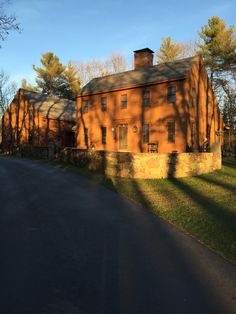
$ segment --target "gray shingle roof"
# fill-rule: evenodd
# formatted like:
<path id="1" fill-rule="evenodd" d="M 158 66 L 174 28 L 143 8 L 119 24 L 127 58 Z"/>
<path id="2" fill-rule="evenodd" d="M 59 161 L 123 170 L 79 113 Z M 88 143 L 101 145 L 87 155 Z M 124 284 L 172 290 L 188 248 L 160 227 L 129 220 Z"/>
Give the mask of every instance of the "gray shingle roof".
<path id="1" fill-rule="evenodd" d="M 102 92 L 110 91 L 127 87 L 141 86 L 146 84 L 150 84 L 168 80 L 176 79 L 185 78 L 192 66 L 194 62 L 198 61 L 198 56 L 183 59 L 172 62 L 165 63 L 137 70 L 133 70 L 119 73 L 102 77 L 92 79 L 89 83 L 84 86 L 80 94 L 81 95 L 88 95 L 97 93 Z"/>
<path id="2" fill-rule="evenodd" d="M 21 89 L 23 93 L 25 99 L 26 99 L 32 104 L 33 104 L 36 110 L 37 111 L 41 113 L 47 117 L 51 119 L 56 119 L 70 121 L 75 121 L 76 115 L 76 106 L 75 101 L 60 98 L 56 96 L 42 94 L 37 92 Z"/>

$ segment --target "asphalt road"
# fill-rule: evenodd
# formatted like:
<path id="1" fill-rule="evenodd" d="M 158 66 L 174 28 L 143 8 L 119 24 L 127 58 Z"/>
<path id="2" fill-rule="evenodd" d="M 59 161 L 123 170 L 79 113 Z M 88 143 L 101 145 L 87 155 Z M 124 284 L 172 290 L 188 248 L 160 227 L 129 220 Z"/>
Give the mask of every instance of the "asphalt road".
<path id="1" fill-rule="evenodd" d="M 174 227 L 156 217 L 139 206 L 121 197 L 117 194 L 82 177 L 42 163 L 37 161 L 0 157 L 0 314 L 7 314 L 76 314 L 114 314 L 119 313 L 126 314 L 219 314 L 236 313 L 236 268 L 193 239 L 185 235 Z"/>

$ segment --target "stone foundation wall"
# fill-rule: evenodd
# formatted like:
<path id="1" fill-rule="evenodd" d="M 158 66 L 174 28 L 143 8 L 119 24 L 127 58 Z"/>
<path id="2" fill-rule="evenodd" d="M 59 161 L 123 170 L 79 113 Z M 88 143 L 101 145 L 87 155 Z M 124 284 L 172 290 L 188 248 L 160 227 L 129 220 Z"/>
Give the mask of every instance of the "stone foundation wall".
<path id="1" fill-rule="evenodd" d="M 66 149 L 59 154 L 58 158 L 63 161 L 77 165 L 80 167 L 86 167 L 91 170 L 99 171 L 110 176 L 116 176 L 132 178 L 157 178 L 180 177 L 195 176 L 214 171 L 221 168 L 221 152 L 219 147 L 216 147 L 213 152 L 193 153 L 172 153 L 168 154 L 164 153 L 139 153 L 117 152 L 93 151 L 74 149 Z"/>

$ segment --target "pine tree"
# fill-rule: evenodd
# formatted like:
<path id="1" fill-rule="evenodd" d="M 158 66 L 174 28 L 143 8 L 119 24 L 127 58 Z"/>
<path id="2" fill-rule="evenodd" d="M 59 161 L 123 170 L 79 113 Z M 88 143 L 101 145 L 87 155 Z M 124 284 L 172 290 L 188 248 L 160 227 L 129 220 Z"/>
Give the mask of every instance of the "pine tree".
<path id="1" fill-rule="evenodd" d="M 173 42 L 171 36 L 167 36 L 169 37 L 162 37 L 162 43 L 160 48 L 156 55 L 157 55 L 158 63 L 158 64 L 166 62 L 170 62 L 183 58 L 184 54 L 184 47 L 183 45 L 176 42 Z"/>
<path id="2" fill-rule="evenodd" d="M 234 31 L 234 26 L 227 27 L 225 22 L 217 16 L 214 16 L 208 20 L 208 24 L 203 26 L 199 33 L 200 41 L 198 45 L 200 49 L 199 53 L 203 56 L 204 62 L 208 70 L 213 88 L 223 111 L 224 122 L 227 124 L 236 132 L 236 39 Z"/>
<path id="3" fill-rule="evenodd" d="M 36 86 L 34 86 L 28 83 L 26 79 L 22 79 L 21 84 L 21 88 L 27 90 L 38 92 L 40 92 L 40 89 Z"/>
<path id="4" fill-rule="evenodd" d="M 73 62 L 69 62 L 62 76 L 63 80 L 63 82 L 60 88 L 60 95 L 61 97 L 70 99 L 74 100 L 78 94 L 80 89 L 80 85 L 81 85 L 80 79 L 78 75 L 78 71 L 76 67 L 71 63 Z"/>
<path id="5" fill-rule="evenodd" d="M 224 21 L 217 16 L 213 16 L 212 18 L 208 19 L 208 24 L 203 26 L 200 33 L 199 31 L 200 42 L 198 45 L 200 49 L 199 53 L 203 56 L 205 65 L 208 67 L 212 81 L 214 79 L 214 75 L 221 71 L 227 70 L 234 64 L 236 64 L 236 40 L 234 32 L 234 26 L 227 27 Z"/>
<path id="6" fill-rule="evenodd" d="M 52 94 L 60 96 L 61 90 L 63 83 L 63 74 L 65 70 L 66 67 L 61 63 L 58 57 L 51 52 L 47 52 L 43 54 L 42 53 L 42 58 L 40 60 L 42 67 L 37 67 L 33 64 L 33 68 L 37 73 L 37 75 L 36 82 L 38 86 L 42 91 L 44 93 L 48 94 Z"/>

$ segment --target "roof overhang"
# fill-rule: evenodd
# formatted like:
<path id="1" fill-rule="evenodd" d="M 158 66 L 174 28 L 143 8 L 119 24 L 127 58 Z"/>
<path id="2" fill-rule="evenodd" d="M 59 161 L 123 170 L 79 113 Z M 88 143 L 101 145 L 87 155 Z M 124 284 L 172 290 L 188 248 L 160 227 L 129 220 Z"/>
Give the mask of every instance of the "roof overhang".
<path id="1" fill-rule="evenodd" d="M 77 96 L 77 98 L 79 98 L 85 96 L 97 95 L 100 94 L 112 92 L 120 91 L 124 90 L 137 88 L 151 86 L 159 84 L 175 82 L 176 81 L 181 81 L 186 79 L 186 76 L 183 76 L 175 78 L 166 80 L 162 80 L 154 82 L 152 82 L 145 84 L 140 84 L 127 86 L 123 86 L 119 88 L 116 88 L 108 90 L 104 90 L 87 93 L 80 92 L 82 93 Z"/>

